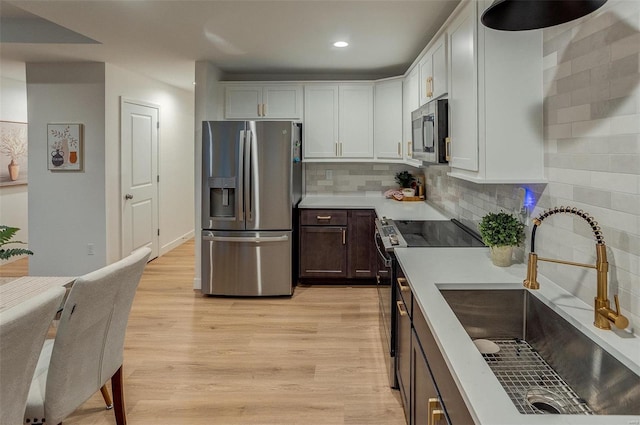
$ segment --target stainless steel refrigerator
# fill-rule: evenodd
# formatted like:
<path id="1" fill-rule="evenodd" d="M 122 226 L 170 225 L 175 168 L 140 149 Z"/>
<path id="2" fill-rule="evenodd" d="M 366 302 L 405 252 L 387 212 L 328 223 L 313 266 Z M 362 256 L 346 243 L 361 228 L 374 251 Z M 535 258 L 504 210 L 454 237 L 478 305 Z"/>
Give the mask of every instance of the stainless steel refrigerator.
<path id="1" fill-rule="evenodd" d="M 302 196 L 301 125 L 292 122 L 258 121 L 203 121 L 202 236 L 202 293 L 212 295 L 245 296 L 266 296 L 291 295 L 295 263 L 294 256 L 297 252 L 297 238 L 294 234 L 296 216 L 295 210 Z"/>

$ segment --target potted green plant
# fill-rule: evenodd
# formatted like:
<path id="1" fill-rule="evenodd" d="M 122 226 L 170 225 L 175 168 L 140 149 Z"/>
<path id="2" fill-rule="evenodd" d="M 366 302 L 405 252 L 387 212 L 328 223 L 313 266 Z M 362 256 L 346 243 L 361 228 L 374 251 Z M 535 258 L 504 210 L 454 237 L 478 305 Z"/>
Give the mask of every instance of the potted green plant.
<path id="1" fill-rule="evenodd" d="M 412 183 L 416 181 L 416 178 L 412 174 L 405 170 L 400 172 L 396 173 L 395 177 L 395 181 L 400 185 L 401 189 L 407 189 L 407 191 L 403 190 L 402 191 L 405 196 L 413 196 L 414 192 L 412 188 Z"/>
<path id="2" fill-rule="evenodd" d="M 479 224 L 479 230 L 484 243 L 490 247 L 492 263 L 497 266 L 506 267 L 511 265 L 512 251 L 514 246 L 519 246 L 524 239 L 524 224 L 519 221 L 515 215 L 502 211 L 498 213 L 489 213 L 482 218 Z"/>
<path id="3" fill-rule="evenodd" d="M 27 249 L 19 248 L 5 248 L 5 245 L 12 244 L 25 244 L 25 242 L 19 241 L 12 241 L 13 236 L 20 230 L 19 228 L 11 227 L 3 225 L 0 225 L 0 259 L 5 260 L 11 258 L 12 256 L 25 255 L 33 255 L 33 252 Z"/>

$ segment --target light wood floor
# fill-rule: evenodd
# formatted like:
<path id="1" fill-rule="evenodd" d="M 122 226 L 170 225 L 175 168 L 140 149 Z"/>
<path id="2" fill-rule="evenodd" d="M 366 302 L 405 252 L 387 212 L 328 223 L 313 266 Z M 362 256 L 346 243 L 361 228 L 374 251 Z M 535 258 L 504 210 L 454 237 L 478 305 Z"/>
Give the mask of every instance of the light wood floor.
<path id="1" fill-rule="evenodd" d="M 194 245 L 191 241 L 147 265 L 133 306 L 126 338 L 124 370 L 128 421 L 130 425 L 293 424 L 318 425 L 344 424 L 365 425 L 375 424 L 404 425 L 405 421 L 398 393 L 389 388 L 378 328 L 376 289 L 371 287 L 297 287 L 293 297 L 244 299 L 203 297 L 192 289 L 194 273 Z M 99 392 L 68 419 L 63 425 L 115 425 L 113 412 L 105 411 Z"/>

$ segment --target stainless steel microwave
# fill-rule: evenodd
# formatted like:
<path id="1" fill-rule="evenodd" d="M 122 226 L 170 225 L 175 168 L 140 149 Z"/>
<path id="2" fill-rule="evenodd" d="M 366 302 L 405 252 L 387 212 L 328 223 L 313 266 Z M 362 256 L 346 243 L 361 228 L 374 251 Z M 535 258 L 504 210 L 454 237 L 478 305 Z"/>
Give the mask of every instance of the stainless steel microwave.
<path id="1" fill-rule="evenodd" d="M 419 159 L 428 163 L 448 163 L 447 145 L 448 133 L 448 99 L 437 99 L 429 102 L 413 112 L 412 113 L 413 158 Z"/>

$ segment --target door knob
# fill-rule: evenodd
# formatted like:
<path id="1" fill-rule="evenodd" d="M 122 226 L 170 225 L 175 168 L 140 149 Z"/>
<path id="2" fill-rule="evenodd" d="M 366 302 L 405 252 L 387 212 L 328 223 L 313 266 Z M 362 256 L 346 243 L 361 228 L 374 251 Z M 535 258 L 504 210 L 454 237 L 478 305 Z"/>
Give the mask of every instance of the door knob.
<path id="1" fill-rule="evenodd" d="M 128 200 L 133 199 L 133 195 L 131 194 L 126 194 L 125 196 L 125 200 L 126 199 Z"/>

